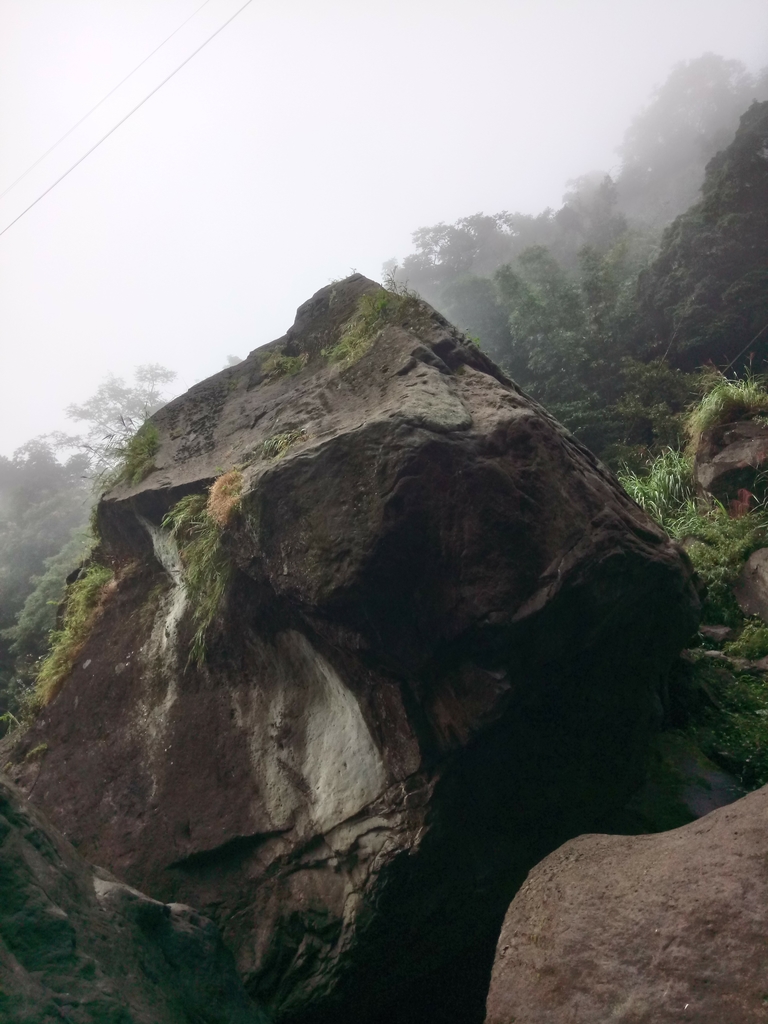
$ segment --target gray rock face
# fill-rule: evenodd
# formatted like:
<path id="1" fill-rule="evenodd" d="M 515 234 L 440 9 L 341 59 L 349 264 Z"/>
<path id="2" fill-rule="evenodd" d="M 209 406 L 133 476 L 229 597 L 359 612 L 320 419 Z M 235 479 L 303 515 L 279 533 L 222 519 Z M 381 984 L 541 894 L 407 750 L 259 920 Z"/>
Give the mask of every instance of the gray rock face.
<path id="1" fill-rule="evenodd" d="M 163 905 L 122 884 L 104 870 L 87 865 L 76 851 L 0 776 L 0 1019 L 6 1024 L 46 1024 L 57 1021 L 85 1024 L 106 1021 L 130 1024 L 263 1024 L 267 1021 L 246 994 L 213 923 L 183 905 Z"/>
<path id="2" fill-rule="evenodd" d="M 762 548 L 752 553 L 745 564 L 733 589 L 734 595 L 743 613 L 749 616 L 757 616 L 768 623 L 768 548 Z"/>
<path id="3" fill-rule="evenodd" d="M 658 690 L 668 666 L 696 625 L 698 602 L 685 556 L 633 505 L 604 467 L 432 309 L 357 276 L 324 289 L 302 307 L 289 334 L 174 400 L 153 418 L 160 439 L 154 470 L 138 485 L 123 484 L 105 496 L 99 507 L 103 554 L 118 569 L 118 583 L 64 689 L 12 754 L 13 772 L 89 856 L 161 899 L 190 901 L 220 924 L 248 987 L 281 1021 L 478 1020 L 498 926 L 516 886 L 534 860 L 624 801 L 642 779 L 647 744 L 660 708 Z M 161 518 L 184 495 L 202 492 L 235 464 L 242 468 L 242 506 L 221 537 L 232 575 L 201 666 L 187 665 L 192 610 L 181 561 Z M 327 353 L 356 334 L 362 296 L 381 316 L 367 346 L 336 363 Z M 452 967 L 477 954 L 478 985 Z M 24 755 L 44 741 L 46 757 L 27 763 Z"/>
<path id="4" fill-rule="evenodd" d="M 758 474 L 762 472 L 768 459 L 768 425 L 749 420 L 719 425 L 707 432 L 701 440 L 694 461 L 694 476 L 699 490 L 705 494 L 711 494 L 726 505 L 731 501 L 737 500 L 739 490 L 744 489 L 762 499 L 766 487 L 758 481 Z"/>
<path id="5" fill-rule="evenodd" d="M 588 1024 L 612 1020 L 642 1024 L 677 1024 L 688 1019 L 699 1024 L 751 1024 L 765 1018 L 768 953 L 765 937 L 768 926 L 768 788 L 764 788 L 687 826 L 662 834 L 631 837 L 584 835 L 566 844 L 535 867 L 509 908 L 498 944 L 487 1008 L 486 1024 Z"/>

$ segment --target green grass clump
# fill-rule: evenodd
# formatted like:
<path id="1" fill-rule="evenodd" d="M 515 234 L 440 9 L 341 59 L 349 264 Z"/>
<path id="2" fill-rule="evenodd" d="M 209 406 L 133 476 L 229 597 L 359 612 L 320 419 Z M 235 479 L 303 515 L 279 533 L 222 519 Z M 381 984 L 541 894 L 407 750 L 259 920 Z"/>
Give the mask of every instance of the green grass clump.
<path id="1" fill-rule="evenodd" d="M 733 587 L 747 559 L 752 552 L 765 545 L 768 532 L 768 514 L 764 505 L 737 518 L 730 518 L 727 508 L 716 502 L 712 508 L 702 511 L 690 506 L 672 525 L 669 532 L 677 539 L 686 539 L 686 550 L 696 570 L 707 586 L 703 612 L 704 621 L 738 626 L 744 620 L 733 594 Z"/>
<path id="2" fill-rule="evenodd" d="M 768 655 L 768 626 L 759 619 L 753 618 L 745 621 L 744 626 L 739 636 L 724 646 L 724 651 L 728 656 L 739 657 L 754 660 L 760 659 Z"/>
<path id="3" fill-rule="evenodd" d="M 114 483 L 124 481 L 134 485 L 139 483 L 155 468 L 154 459 L 160 444 L 159 433 L 154 424 L 147 422 L 140 427 L 127 441 L 123 442 L 114 449 L 119 461 L 113 480 Z"/>
<path id="4" fill-rule="evenodd" d="M 273 435 L 264 441 L 262 447 L 262 452 L 265 458 L 272 459 L 277 459 L 283 456 L 289 448 L 299 442 L 307 439 L 307 431 L 303 428 L 299 428 L 294 430 Z"/>
<path id="5" fill-rule="evenodd" d="M 77 580 L 67 588 L 65 611 L 61 628 L 50 632 L 50 649 L 38 672 L 35 688 L 35 701 L 39 707 L 46 705 L 57 695 L 63 682 L 72 669 L 87 639 L 104 599 L 106 589 L 113 580 L 113 571 L 99 564 L 92 564 L 83 571 Z"/>
<path id="6" fill-rule="evenodd" d="M 706 392 L 701 400 L 688 416 L 687 425 L 691 448 L 695 450 L 704 432 L 718 425 L 768 414 L 768 393 L 765 376 L 749 375 L 742 379 L 729 379 L 719 374 L 710 378 L 705 382 Z"/>
<path id="7" fill-rule="evenodd" d="M 191 605 L 195 630 L 190 645 L 189 661 L 200 665 L 205 660 L 207 635 L 218 613 L 234 572 L 232 560 L 223 543 L 224 528 L 232 523 L 240 508 L 241 475 L 238 470 L 221 476 L 207 494 L 193 494 L 181 499 L 164 517 L 163 526 L 171 531 L 177 543 L 184 571 L 184 582 Z"/>
<path id="8" fill-rule="evenodd" d="M 672 525 L 694 500 L 695 494 L 691 458 L 669 447 L 649 464 L 645 473 L 640 474 L 625 467 L 619 474 L 619 481 L 630 496 L 653 518 L 662 526 Z"/>
<path id="9" fill-rule="evenodd" d="M 0 715 L 0 724 L 6 725 L 6 735 L 10 734 L 15 728 L 20 728 L 21 723 L 17 717 L 10 711 L 6 711 L 4 714 Z"/>
<path id="10" fill-rule="evenodd" d="M 38 760 L 41 760 L 44 755 L 48 752 L 48 744 L 43 742 L 44 743 L 39 744 L 27 752 L 24 759 L 27 762 Z"/>
<path id="11" fill-rule="evenodd" d="M 356 312 L 347 323 L 339 340 L 334 346 L 324 349 L 322 353 L 329 362 L 350 365 L 360 359 L 371 346 L 378 333 L 385 327 L 391 324 L 400 323 L 423 315 L 424 310 L 423 305 L 417 295 L 409 290 L 390 281 L 390 287 L 367 293 L 360 298 Z"/>
<path id="12" fill-rule="evenodd" d="M 764 504 L 738 517 L 731 517 L 727 508 L 715 500 L 707 504 L 695 498 L 690 457 L 669 448 L 649 464 L 644 475 L 626 469 L 618 478 L 629 495 L 676 540 L 685 542 L 688 555 L 707 588 L 703 617 L 705 621 L 736 626 L 741 624 L 743 617 L 732 593 L 732 589 L 746 560 L 752 552 L 765 545 L 768 534 L 768 509 Z"/>
<path id="13" fill-rule="evenodd" d="M 298 373 L 303 369 L 307 362 L 307 358 L 306 354 L 293 357 L 278 352 L 274 352 L 269 355 L 262 365 L 261 369 L 269 379 L 277 379 L 287 376 L 292 376 Z"/>

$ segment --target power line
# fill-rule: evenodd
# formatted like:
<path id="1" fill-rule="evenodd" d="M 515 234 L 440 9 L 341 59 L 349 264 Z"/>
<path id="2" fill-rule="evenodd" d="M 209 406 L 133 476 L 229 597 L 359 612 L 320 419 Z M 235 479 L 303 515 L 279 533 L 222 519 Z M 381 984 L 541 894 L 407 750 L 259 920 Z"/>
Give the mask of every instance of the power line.
<path id="1" fill-rule="evenodd" d="M 97 103 L 74 125 L 63 135 L 32 164 L 23 171 L 0 195 L 0 200 L 10 191 L 28 174 L 36 167 L 110 97 L 174 36 L 211 1 L 206 1 L 199 7 L 146 57 L 107 94 Z"/>
<path id="2" fill-rule="evenodd" d="M 135 113 L 209 43 L 229 25 L 253 0 L 247 0 L 244 4 L 169 75 L 143 99 L 65 172 L 0 232 L 0 238 L 74 170 Z"/>

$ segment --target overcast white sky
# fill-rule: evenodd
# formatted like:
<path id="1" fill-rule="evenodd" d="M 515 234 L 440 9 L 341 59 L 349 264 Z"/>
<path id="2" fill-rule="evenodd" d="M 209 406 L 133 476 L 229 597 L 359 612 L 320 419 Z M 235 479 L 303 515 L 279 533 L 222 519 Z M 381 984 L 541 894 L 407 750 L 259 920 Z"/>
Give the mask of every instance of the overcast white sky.
<path id="1" fill-rule="evenodd" d="M 504 209 L 532 212 L 559 205 L 566 180 L 592 169 L 615 169 L 617 147 L 632 116 L 677 62 L 710 51 L 743 60 L 752 71 L 768 63 L 768 2 L 762 0 L 289 0 L 256 0 L 77 169 L 0 239 L 0 453 L 7 454 L 33 435 L 68 426 L 62 409 L 89 396 L 108 371 L 129 375 L 135 365 L 155 360 L 179 372 L 179 391 L 221 368 L 229 352 L 241 355 L 285 332 L 300 301 L 352 268 L 378 278 L 383 260 L 410 252 L 410 233 L 421 225 Z M 203 2 L 200 0 L 0 0 L 0 192 Z M 238 8 L 245 0 L 209 0 L 204 9 L 50 157 L 0 201 L 0 231 Z"/>

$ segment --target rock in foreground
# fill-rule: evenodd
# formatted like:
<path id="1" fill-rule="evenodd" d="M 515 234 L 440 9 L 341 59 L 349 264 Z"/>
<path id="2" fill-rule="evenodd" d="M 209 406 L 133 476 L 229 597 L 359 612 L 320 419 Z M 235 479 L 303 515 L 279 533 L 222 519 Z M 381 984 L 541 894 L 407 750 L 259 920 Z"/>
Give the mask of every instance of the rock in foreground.
<path id="1" fill-rule="evenodd" d="M 667 666 L 695 627 L 698 604 L 686 561 L 593 457 L 432 308 L 356 276 L 322 290 L 301 308 L 289 333 L 166 406 L 152 421 L 158 443 L 152 463 L 106 495 L 100 505 L 101 557 L 116 569 L 116 581 L 69 680 L 13 754 L 16 776 L 89 856 L 160 899 L 192 902 L 220 924 L 249 989 L 286 1022 L 481 1019 L 496 934 L 513 892 L 532 863 L 624 801 L 641 780 Z M 173 508 L 175 517 L 197 510 L 180 553 L 162 518 Z M 195 540 L 205 538 L 210 586 L 194 589 Z M 209 626 L 201 616 L 221 583 L 222 595 Z M 23 760 L 41 742 L 48 752 L 39 762 Z"/>
<path id="2" fill-rule="evenodd" d="M 235 971 L 231 955 L 223 948 L 214 924 L 183 905 L 163 905 L 122 884 L 106 872 L 86 864 L 78 854 L 10 784 L 0 779 L 0 1019 L 6 1024 L 46 1024 L 64 1020 L 76 1024 L 149 1024 L 262 1024 L 266 1019 L 249 1000 Z"/>
<path id="3" fill-rule="evenodd" d="M 666 833 L 632 837 L 585 835 L 571 841 L 534 868 L 508 911 L 499 941 L 487 1007 L 487 1024 L 591 1024 L 607 1020 L 640 1024 L 677 1024 L 688 1019 L 699 1024 L 750 1024 L 766 1019 L 768 967 L 768 864 L 768 786 L 687 826 Z"/>

